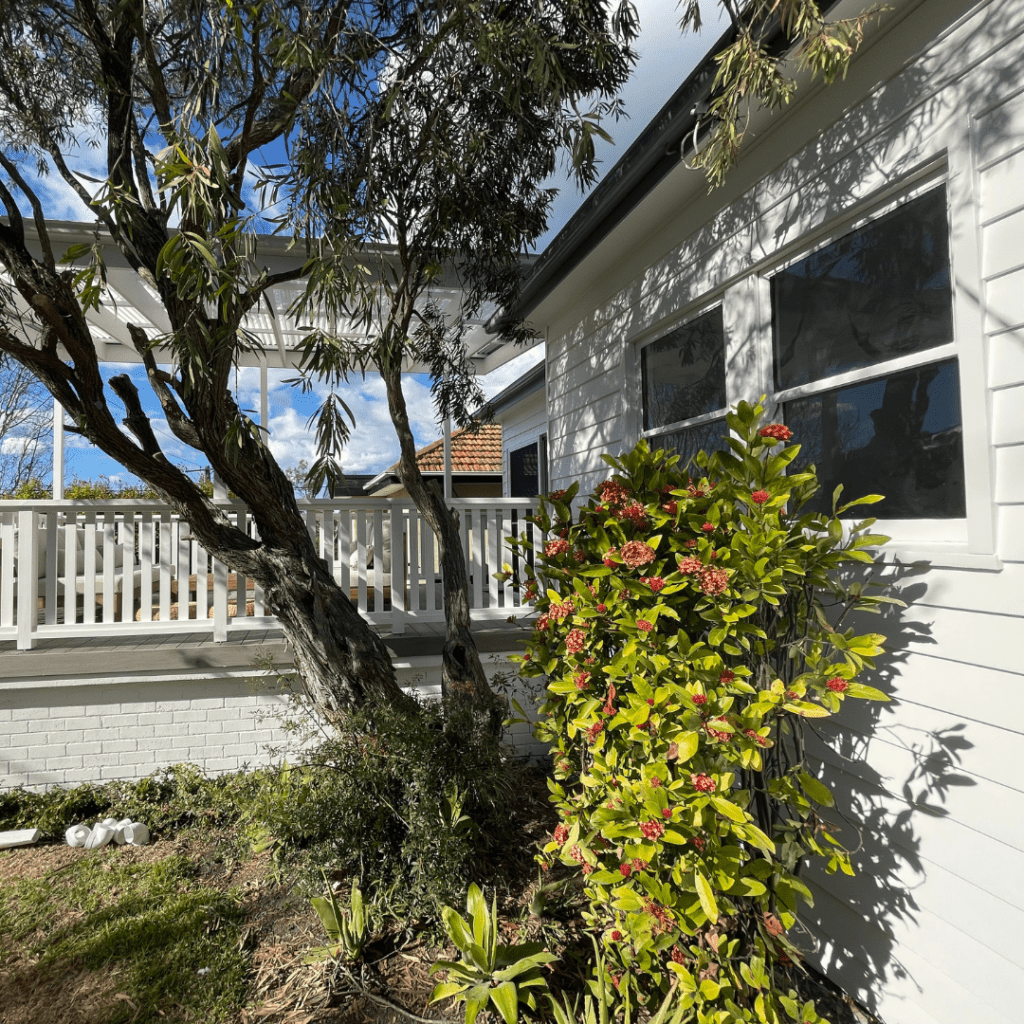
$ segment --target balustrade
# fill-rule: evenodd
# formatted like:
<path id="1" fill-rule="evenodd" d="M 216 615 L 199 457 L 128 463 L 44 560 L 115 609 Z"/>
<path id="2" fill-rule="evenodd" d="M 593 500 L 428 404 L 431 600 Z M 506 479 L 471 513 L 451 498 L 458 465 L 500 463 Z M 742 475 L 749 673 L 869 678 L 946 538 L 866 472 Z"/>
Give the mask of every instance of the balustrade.
<path id="1" fill-rule="evenodd" d="M 209 554 L 195 538 L 189 526 L 160 501 L 37 501 L 0 503 L 0 639 L 16 639 L 18 648 L 27 649 L 44 637 L 209 631 L 213 640 L 223 641 L 233 629 L 272 628 L 277 625 L 260 588 Z M 428 526 L 408 499 L 364 499 L 300 501 L 307 527 L 325 564 L 368 622 L 395 633 L 403 633 L 408 622 L 443 621 L 444 612 L 436 543 Z M 516 561 L 507 537 L 537 531 L 525 518 L 535 510 L 535 503 L 525 499 L 476 498 L 451 501 L 460 516 L 460 531 L 467 564 L 471 613 L 475 621 L 521 614 L 522 594 L 512 581 L 501 583 L 493 577 L 503 563 Z M 259 537 L 251 516 L 239 502 L 219 501 L 241 530 Z"/>

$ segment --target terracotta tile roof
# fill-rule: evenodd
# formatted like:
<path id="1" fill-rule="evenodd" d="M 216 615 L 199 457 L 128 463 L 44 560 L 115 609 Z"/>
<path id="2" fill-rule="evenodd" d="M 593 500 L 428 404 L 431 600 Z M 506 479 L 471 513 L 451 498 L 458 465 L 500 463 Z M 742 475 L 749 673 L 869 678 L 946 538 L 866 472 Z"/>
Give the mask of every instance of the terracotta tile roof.
<path id="1" fill-rule="evenodd" d="M 452 469 L 454 473 L 471 472 L 500 474 L 502 470 L 502 429 L 500 424 L 490 423 L 471 428 L 462 428 L 452 433 Z M 417 454 L 417 463 L 423 473 L 443 473 L 443 438 L 421 449 Z M 385 472 L 396 474 L 399 466 L 397 462 Z"/>

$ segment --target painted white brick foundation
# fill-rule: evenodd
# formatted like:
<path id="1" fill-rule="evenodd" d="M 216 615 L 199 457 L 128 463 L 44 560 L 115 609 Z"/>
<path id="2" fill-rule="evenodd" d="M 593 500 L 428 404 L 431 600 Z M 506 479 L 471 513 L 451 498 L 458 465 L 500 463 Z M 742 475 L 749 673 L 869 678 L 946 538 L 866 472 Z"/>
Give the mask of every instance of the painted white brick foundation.
<path id="1" fill-rule="evenodd" d="M 131 676 L 78 683 L 43 681 L 14 685 L 0 683 L 0 792 L 19 786 L 38 789 L 145 777 L 160 768 L 189 761 L 208 773 L 219 773 L 269 763 L 268 746 L 281 746 L 287 738 L 274 714 L 286 710 L 286 697 L 270 689 L 270 677 L 254 677 L 252 671 L 233 675 L 199 675 L 185 680 Z M 401 685 L 429 696 L 440 693 L 440 665 L 437 657 L 417 657 L 395 662 Z M 511 727 L 505 739 L 521 754 L 536 756 L 547 752 L 523 724 Z M 504 656 L 484 655 L 487 675 L 514 670 Z M 525 708 L 527 699 L 520 691 L 516 697 Z"/>

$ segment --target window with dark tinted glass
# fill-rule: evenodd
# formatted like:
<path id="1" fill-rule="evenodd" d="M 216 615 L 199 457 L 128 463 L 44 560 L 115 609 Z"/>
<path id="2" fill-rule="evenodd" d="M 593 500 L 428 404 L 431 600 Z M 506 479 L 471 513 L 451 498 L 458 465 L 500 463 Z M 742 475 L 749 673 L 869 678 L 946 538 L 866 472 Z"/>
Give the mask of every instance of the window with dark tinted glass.
<path id="1" fill-rule="evenodd" d="M 959 378 L 956 359 L 926 365 L 784 403 L 784 418 L 801 450 L 793 469 L 815 463 L 822 488 L 805 510 L 830 512 L 832 494 L 837 484 L 844 484 L 843 501 L 875 492 L 886 499 L 877 505 L 855 507 L 848 515 L 886 519 L 931 518 L 960 518 L 966 515 Z"/>
<path id="2" fill-rule="evenodd" d="M 710 453 L 727 447 L 724 438 L 729 435 L 729 429 L 724 419 L 719 419 L 650 437 L 646 440 L 651 450 L 665 449 L 680 456 L 679 468 L 685 470 L 692 457 L 702 450 Z"/>
<path id="3" fill-rule="evenodd" d="M 905 203 L 863 227 L 814 252 L 774 276 L 771 281 L 774 336 L 775 384 L 780 390 L 932 348 L 953 341 L 946 191 L 941 186 Z"/>
<path id="4" fill-rule="evenodd" d="M 535 442 L 510 452 L 509 456 L 510 466 L 510 497 L 536 497 L 539 492 L 539 473 L 538 446 Z"/>
<path id="5" fill-rule="evenodd" d="M 644 429 L 648 430 L 689 419 L 721 409 L 726 405 L 723 311 L 718 306 L 643 348 L 641 354 Z"/>

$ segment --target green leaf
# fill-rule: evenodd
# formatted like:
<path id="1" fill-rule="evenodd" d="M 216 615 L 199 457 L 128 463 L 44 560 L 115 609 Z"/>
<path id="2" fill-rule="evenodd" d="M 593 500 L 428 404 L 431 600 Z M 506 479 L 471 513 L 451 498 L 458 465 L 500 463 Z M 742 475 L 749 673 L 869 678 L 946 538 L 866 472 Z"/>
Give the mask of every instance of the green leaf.
<path id="1" fill-rule="evenodd" d="M 810 775 L 805 770 L 799 773 L 800 783 L 806 794 L 818 803 L 824 806 L 830 807 L 834 806 L 834 798 L 830 791 L 822 782 Z"/>
<path id="2" fill-rule="evenodd" d="M 433 989 L 430 1000 L 431 1003 L 450 998 L 464 991 L 469 987 L 465 984 L 461 984 L 456 982 L 445 982 L 439 984 Z"/>
<path id="3" fill-rule="evenodd" d="M 878 689 L 859 683 L 850 683 L 844 693 L 845 696 L 863 699 L 887 702 L 891 701 L 891 697 Z"/>
<path id="4" fill-rule="evenodd" d="M 829 717 L 830 713 L 827 709 L 819 705 L 810 703 L 805 701 L 794 701 L 787 701 L 783 706 L 784 710 L 789 711 L 802 717 L 811 718 Z"/>
<path id="5" fill-rule="evenodd" d="M 504 981 L 490 991 L 490 998 L 497 1008 L 506 1024 L 516 1024 L 518 1017 L 518 999 L 515 985 L 510 981 Z"/>
<path id="6" fill-rule="evenodd" d="M 678 760 L 680 764 L 684 763 L 690 759 L 696 754 L 699 747 L 700 739 L 698 733 L 694 731 L 680 734 L 673 739 L 677 745 L 678 751 Z"/>
<path id="7" fill-rule="evenodd" d="M 734 822 L 745 823 L 747 819 L 743 810 L 730 801 L 722 797 L 713 794 L 710 799 L 712 804 L 717 811 Z"/>
<path id="8" fill-rule="evenodd" d="M 710 884 L 700 871 L 695 871 L 695 884 L 699 900 L 702 908 L 708 919 L 712 924 L 718 920 L 718 908 Z"/>

